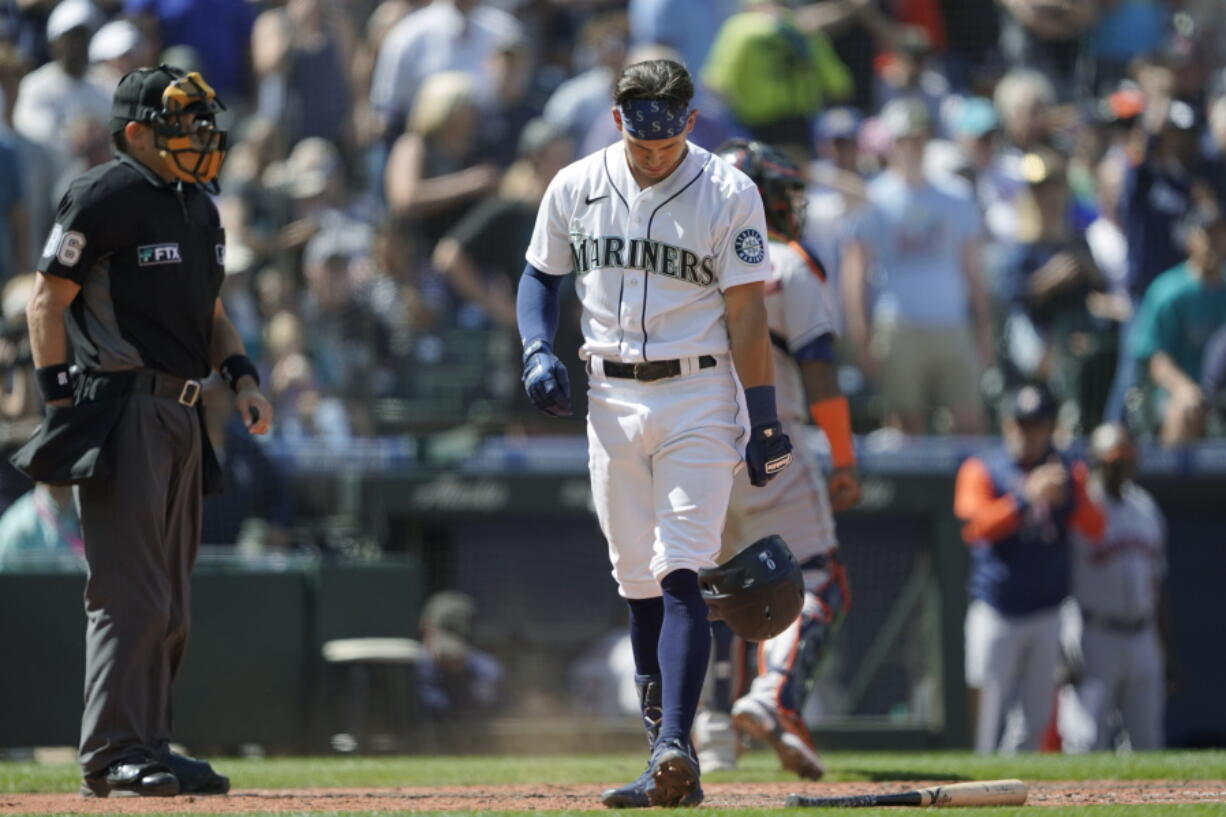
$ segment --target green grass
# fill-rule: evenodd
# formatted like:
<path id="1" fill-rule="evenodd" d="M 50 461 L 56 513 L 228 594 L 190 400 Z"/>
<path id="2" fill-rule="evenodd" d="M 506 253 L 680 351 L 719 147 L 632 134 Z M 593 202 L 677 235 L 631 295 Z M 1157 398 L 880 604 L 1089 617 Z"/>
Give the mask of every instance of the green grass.
<path id="1" fill-rule="evenodd" d="M 641 770 L 643 758 L 635 753 L 630 755 L 457 757 L 328 757 L 249 759 L 214 759 L 215 766 L 243 789 L 293 789 L 331 787 L 452 786 L 536 782 L 547 784 L 606 784 L 631 779 Z M 885 781 L 1017 778 L 1030 781 L 1119 779 L 1226 780 L 1226 751 L 1167 751 L 1118 756 L 1107 754 L 1068 756 L 1040 754 L 1011 757 L 982 757 L 963 752 L 895 753 L 828 753 L 829 781 Z M 1224 817 L 1226 804 L 1207 803 L 1191 805 L 1132 805 L 1077 807 L 958 809 L 957 817 L 987 814 L 997 817 L 1065 817 L 1089 813 L 1094 817 Z M 75 792 L 80 779 L 74 764 L 0 763 L 0 794 Z M 738 771 L 707 774 L 703 780 L 712 783 L 790 781 L 795 778 L 779 770 L 773 754 L 753 751 L 743 756 Z M 822 809 L 819 814 L 855 817 L 909 814 L 905 809 Z M 703 809 L 701 817 L 779 815 L 784 809 Z M 472 812 L 483 817 L 526 814 L 532 812 Z M 373 812 L 347 812 L 344 817 L 356 817 Z M 798 814 L 817 815 L 817 810 L 803 809 Z"/>

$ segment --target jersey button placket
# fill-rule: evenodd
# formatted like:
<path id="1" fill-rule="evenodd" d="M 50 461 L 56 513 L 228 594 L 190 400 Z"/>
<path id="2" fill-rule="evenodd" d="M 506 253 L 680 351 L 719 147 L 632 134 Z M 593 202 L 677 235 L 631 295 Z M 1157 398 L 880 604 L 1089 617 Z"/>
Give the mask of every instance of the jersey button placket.
<path id="1" fill-rule="evenodd" d="M 625 285 L 622 300 L 622 324 L 625 330 L 625 353 L 632 358 L 641 358 L 642 352 L 643 331 L 642 320 L 646 285 L 640 285 L 645 273 L 638 269 L 628 269 L 623 272 Z M 634 198 L 630 206 L 629 221 L 627 236 L 628 240 L 645 237 L 643 212 L 644 212 L 643 196 L 640 194 Z"/>

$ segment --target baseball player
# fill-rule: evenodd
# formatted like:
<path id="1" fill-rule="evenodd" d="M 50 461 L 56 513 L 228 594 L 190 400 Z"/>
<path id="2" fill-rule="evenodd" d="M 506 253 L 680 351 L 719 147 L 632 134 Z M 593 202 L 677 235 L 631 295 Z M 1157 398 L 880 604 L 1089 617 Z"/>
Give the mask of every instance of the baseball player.
<path id="1" fill-rule="evenodd" d="M 220 469 L 203 428 L 200 381 L 217 368 L 237 394 L 237 406 L 252 434 L 267 432 L 272 408 L 259 390 L 258 375 L 218 297 L 224 274 L 224 232 L 205 186 L 215 179 L 224 155 L 225 133 L 214 122 L 221 103 L 200 74 L 164 65 L 125 74 L 114 93 L 111 128 L 118 157 L 75 179 L 60 203 L 27 310 L 36 377 L 49 412 L 38 433 L 13 459 L 30 477 L 51 483 L 78 483 L 77 496 L 88 568 L 85 695 L 79 751 L 85 796 L 225 794 L 230 782 L 207 763 L 172 752 L 172 684 L 184 658 L 190 626 L 190 576 L 199 545 L 203 494 L 219 490 Z"/>
<path id="2" fill-rule="evenodd" d="M 715 565 L 734 475 L 743 462 L 753 485 L 763 486 L 791 462 L 791 444 L 778 421 L 763 286 L 770 274 L 763 206 L 753 182 L 722 159 L 686 140 L 695 123 L 692 79 L 680 63 L 653 59 L 627 66 L 616 82 L 612 112 L 621 140 L 568 166 L 554 178 L 542 202 L 518 292 L 518 323 L 524 346 L 524 386 L 537 408 L 562 416 L 572 411 L 566 370 L 553 351 L 560 277 L 573 272 L 582 306 L 583 357 L 587 367 L 589 466 L 594 501 L 620 593 L 627 601 L 641 707 L 652 750 L 646 770 L 635 782 L 604 793 L 603 802 L 612 807 L 695 805 L 702 800 L 698 766 L 689 737 L 708 663 L 710 630 L 696 572 Z"/>
<path id="3" fill-rule="evenodd" d="M 759 673 L 747 693 L 730 707 L 737 729 L 771 745 L 785 768 L 805 778 L 819 779 L 825 769 L 799 714 L 808 687 L 831 636 L 850 602 L 845 570 L 838 558 L 832 511 L 854 506 L 859 495 L 848 403 L 839 390 L 834 352 L 835 328 L 833 296 L 826 288 L 826 270 L 800 242 L 805 206 L 804 178 L 795 164 L 781 152 L 757 141 L 733 140 L 719 149 L 717 153 L 755 181 L 764 202 L 772 272 L 765 286 L 767 315 L 774 359 L 780 416 L 787 434 L 795 439 L 810 416 L 824 431 L 830 444 L 834 467 L 828 485 L 813 454 L 798 457 L 791 468 L 763 489 L 752 488 L 742 475 L 735 482 L 724 531 L 721 564 L 751 542 L 776 532 L 788 543 L 803 571 L 806 595 L 801 616 L 788 630 L 759 646 Z M 710 717 L 728 704 L 712 697 Z M 719 632 L 715 651 L 721 652 Z"/>
<path id="4" fill-rule="evenodd" d="M 1074 706 L 1085 718 L 1067 718 L 1063 698 L 1060 712 L 1062 745 L 1070 752 L 1110 749 L 1116 734 L 1116 717 L 1133 749 L 1154 749 L 1162 747 L 1165 687 L 1162 588 L 1165 571 L 1165 519 L 1151 496 L 1133 481 L 1137 461 L 1136 450 L 1128 433 L 1121 425 L 1107 424 L 1096 429 L 1090 439 L 1093 468 L 1089 491 L 1106 514 L 1106 531 L 1097 543 L 1076 535 L 1073 540 L 1073 590 L 1082 623 L 1080 642 L 1081 670 L 1074 686 Z M 1081 723 L 1087 728 L 1069 729 L 1066 722 Z"/>
<path id="5" fill-rule="evenodd" d="M 1002 420 L 1004 446 L 967 459 L 959 469 L 955 484 L 954 513 L 964 523 L 962 535 L 970 550 L 969 603 L 965 623 L 967 685 L 978 693 L 975 747 L 978 752 L 1034 750 L 1052 712 L 1060 647 L 1060 609 L 1070 590 L 1070 532 L 1076 531 L 1093 540 L 1102 536 L 1104 516 L 1086 494 L 1086 466 L 1057 452 L 1052 444 L 1058 406 L 1050 391 L 1042 384 L 1027 384 L 1010 393 Z M 1016 706 L 1020 713 L 1003 736 L 1006 718 Z"/>

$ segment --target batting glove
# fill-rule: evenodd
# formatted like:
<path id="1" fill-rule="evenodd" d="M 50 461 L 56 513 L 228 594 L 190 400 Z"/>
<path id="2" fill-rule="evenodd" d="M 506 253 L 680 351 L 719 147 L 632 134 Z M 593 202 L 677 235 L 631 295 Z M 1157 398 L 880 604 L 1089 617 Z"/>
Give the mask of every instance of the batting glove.
<path id="1" fill-rule="evenodd" d="M 553 352 L 548 342 L 538 338 L 527 345 L 523 353 L 523 370 L 522 379 L 526 393 L 538 410 L 548 415 L 558 417 L 571 415 L 573 411 L 570 394 L 569 376 L 566 368 Z"/>
<path id="2" fill-rule="evenodd" d="M 764 486 L 792 462 L 792 445 L 789 438 L 784 432 L 780 423 L 776 421 L 753 427 L 747 447 L 745 458 L 751 484 L 756 487 Z"/>

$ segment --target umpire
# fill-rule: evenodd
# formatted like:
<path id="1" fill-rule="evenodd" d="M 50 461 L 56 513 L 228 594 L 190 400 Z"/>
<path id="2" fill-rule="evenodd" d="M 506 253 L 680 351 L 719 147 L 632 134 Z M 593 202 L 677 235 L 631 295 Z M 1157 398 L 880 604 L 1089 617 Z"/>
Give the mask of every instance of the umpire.
<path id="1" fill-rule="evenodd" d="M 198 551 L 203 494 L 220 491 L 220 471 L 203 428 L 199 382 L 217 368 L 237 394 L 237 407 L 251 433 L 266 433 L 272 409 L 259 390 L 258 375 L 218 297 L 224 274 L 224 232 L 206 186 L 214 182 L 224 155 L 226 137 L 213 118 L 222 105 L 200 75 L 164 65 L 125 74 L 114 95 L 111 128 L 118 157 L 79 176 L 63 197 L 39 263 L 36 286 L 26 311 L 37 378 L 48 413 L 36 436 L 14 456 L 13 463 L 36 481 L 76 484 L 88 568 L 85 698 L 79 750 L 84 796 L 225 794 L 230 783 L 206 763 L 171 752 L 171 687 L 184 656 L 189 631 L 190 575 Z"/>

